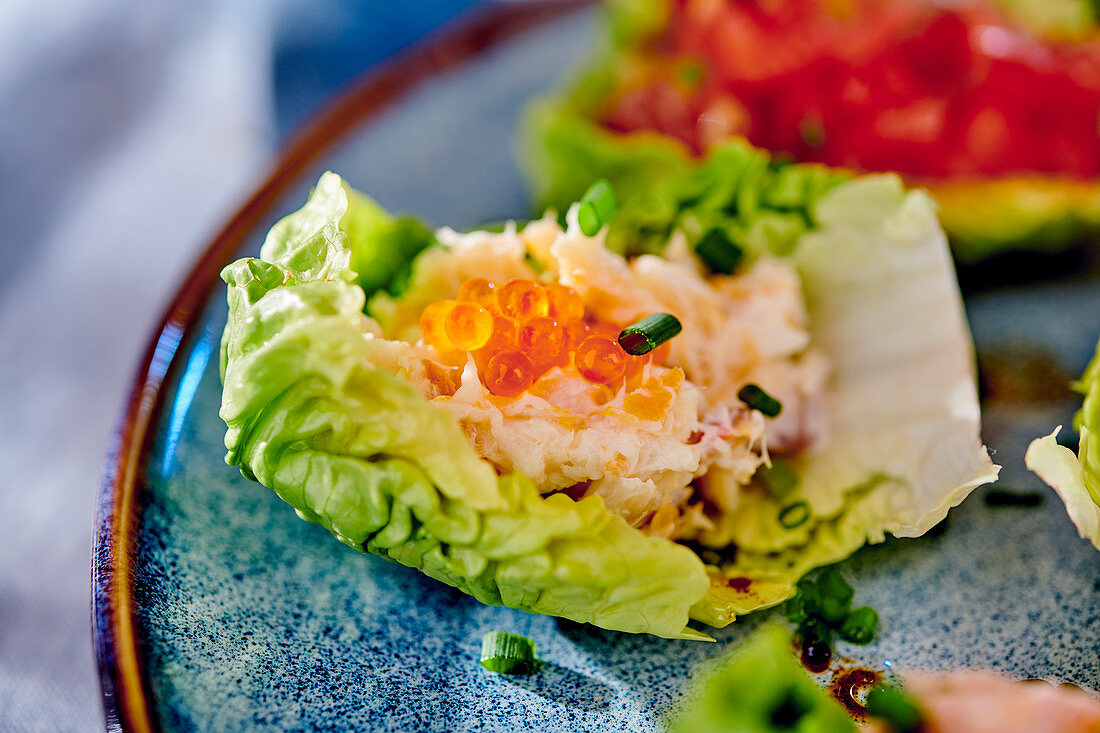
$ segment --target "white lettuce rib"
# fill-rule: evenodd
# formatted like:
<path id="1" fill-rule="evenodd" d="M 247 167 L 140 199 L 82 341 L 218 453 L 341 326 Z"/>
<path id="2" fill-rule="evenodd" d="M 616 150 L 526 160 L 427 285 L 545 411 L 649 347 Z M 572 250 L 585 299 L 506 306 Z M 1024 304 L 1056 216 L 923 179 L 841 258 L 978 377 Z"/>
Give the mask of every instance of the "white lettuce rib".
<path id="1" fill-rule="evenodd" d="M 871 540 L 880 539 L 883 531 L 899 536 L 919 536 L 932 527 L 976 487 L 995 480 L 998 472 L 982 443 L 972 344 L 945 236 L 937 223 L 933 201 L 921 191 L 905 192 L 897 177 L 873 175 L 837 188 L 821 200 L 816 212 L 821 229 L 804 237 L 794 256 L 805 281 L 814 341 L 831 359 L 834 371 L 826 412 L 830 417 L 830 432 L 819 451 L 805 462 L 802 493 L 818 516 L 833 516 L 843 508 L 845 491 L 877 475 L 888 478 L 866 496 L 858 509 Z"/>

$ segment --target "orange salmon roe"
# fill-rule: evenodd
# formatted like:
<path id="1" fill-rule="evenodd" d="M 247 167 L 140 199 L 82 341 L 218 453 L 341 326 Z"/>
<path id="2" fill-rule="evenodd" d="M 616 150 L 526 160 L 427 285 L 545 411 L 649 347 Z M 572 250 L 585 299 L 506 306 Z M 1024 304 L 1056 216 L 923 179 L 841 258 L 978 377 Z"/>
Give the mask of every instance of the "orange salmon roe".
<path id="1" fill-rule="evenodd" d="M 590 335 L 590 328 L 588 324 L 583 321 L 578 320 L 565 325 L 564 329 L 566 336 L 567 348 L 573 349 L 583 341 Z"/>
<path id="2" fill-rule="evenodd" d="M 501 351 L 511 349 L 515 346 L 517 331 L 517 327 L 514 321 L 506 317 L 498 315 L 493 317 L 491 334 L 488 340 L 479 351 L 486 353 L 489 357 Z"/>
<path id="3" fill-rule="evenodd" d="M 574 363 L 579 373 L 590 382 L 606 384 L 618 379 L 624 374 L 626 363 L 626 354 L 615 340 L 601 336 L 590 336 L 579 345 L 574 354 Z"/>
<path id="4" fill-rule="evenodd" d="M 622 329 L 616 324 L 604 321 L 599 321 L 589 324 L 590 330 L 590 335 L 609 338 L 617 342 L 618 336 Z"/>
<path id="5" fill-rule="evenodd" d="M 493 316 L 486 309 L 475 303 L 465 302 L 454 303 L 444 320 L 444 331 L 446 336 L 455 347 L 469 351 L 479 349 L 487 343 L 493 330 Z"/>
<path id="6" fill-rule="evenodd" d="M 421 313 L 420 326 L 424 339 L 441 354 L 453 350 L 454 346 L 446 334 L 444 323 L 451 310 L 455 306 L 455 302 L 450 300 L 443 300 L 430 305 Z"/>
<path id="7" fill-rule="evenodd" d="M 512 279 L 497 291 L 497 299 L 500 310 L 503 315 L 522 321 L 529 318 L 547 316 L 549 308 L 549 301 L 544 288 L 538 283 L 530 280 Z"/>
<path id="8" fill-rule="evenodd" d="M 662 365 L 666 363 L 671 353 L 671 341 L 666 341 L 653 350 L 649 355 L 653 364 L 658 365 Z"/>
<path id="9" fill-rule="evenodd" d="M 493 313 L 498 310 L 496 290 L 495 284 L 483 277 L 472 277 L 463 282 L 458 291 L 457 300 L 476 303 Z"/>
<path id="10" fill-rule="evenodd" d="M 552 367 L 573 368 L 600 393 L 597 402 L 611 400 L 624 384 L 628 393 L 624 407 L 629 414 L 648 420 L 660 420 L 680 384 L 644 380 L 646 364 L 663 364 L 670 351 L 667 343 L 645 356 L 628 355 L 617 342 L 621 325 L 597 319 L 586 312 L 584 299 L 574 290 L 559 283 L 542 284 L 533 280 L 513 279 L 501 286 L 483 277 L 471 277 L 462 283 L 455 300 L 441 300 L 426 307 L 419 322 L 426 341 L 436 348 L 445 364 L 462 367 L 471 352 L 483 383 L 494 395 L 513 398 L 532 388 L 540 377 Z"/>
<path id="11" fill-rule="evenodd" d="M 536 376 L 536 368 L 525 355 L 517 351 L 512 350 L 498 353 L 490 359 L 482 375 L 482 380 L 485 385 L 493 394 L 503 397 L 515 397 L 521 394 L 531 386 Z"/>
<path id="12" fill-rule="evenodd" d="M 555 320 L 548 317 L 536 317 L 528 320 L 519 328 L 517 344 L 519 349 L 531 359 L 532 363 L 539 367 L 547 368 L 559 361 L 566 346 L 566 340 L 564 331 Z"/>
<path id="13" fill-rule="evenodd" d="M 573 289 L 558 283 L 552 283 L 545 286 L 548 302 L 548 315 L 560 323 L 567 323 L 583 319 L 585 309 L 583 300 Z"/>

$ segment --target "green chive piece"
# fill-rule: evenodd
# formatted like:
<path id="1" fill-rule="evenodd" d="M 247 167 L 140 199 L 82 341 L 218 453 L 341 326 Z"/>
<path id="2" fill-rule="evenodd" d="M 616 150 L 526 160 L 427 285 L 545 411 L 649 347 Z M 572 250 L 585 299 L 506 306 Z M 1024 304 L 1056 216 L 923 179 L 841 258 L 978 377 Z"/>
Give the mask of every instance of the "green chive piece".
<path id="1" fill-rule="evenodd" d="M 816 618 L 809 618 L 798 627 L 805 646 L 814 642 L 822 642 L 828 646 L 832 646 L 834 632 L 832 628 L 820 619 Z"/>
<path id="2" fill-rule="evenodd" d="M 534 655 L 535 645 L 531 640 L 523 636 L 500 631 L 493 631 L 483 635 L 480 661 L 482 666 L 491 671 L 504 674 L 523 675 L 535 672 L 536 663 Z"/>
<path id="3" fill-rule="evenodd" d="M 922 717 L 919 709 L 910 697 L 895 687 L 883 686 L 878 686 L 871 689 L 866 696 L 866 707 L 869 715 L 887 721 L 897 733 L 916 733 L 921 727 Z"/>
<path id="4" fill-rule="evenodd" d="M 593 183 L 581 198 L 578 213 L 578 222 L 583 233 L 587 236 L 595 236 L 614 215 L 617 209 L 617 205 L 611 183 L 606 179 L 600 179 Z"/>
<path id="5" fill-rule="evenodd" d="M 819 578 L 818 584 L 822 594 L 821 616 L 831 624 L 841 624 L 849 614 L 854 596 L 854 588 L 835 570 L 829 570 Z"/>
<path id="6" fill-rule="evenodd" d="M 800 483 L 800 478 L 788 461 L 778 458 L 773 458 L 771 466 L 762 468 L 758 471 L 761 481 L 771 498 L 781 499 L 790 494 Z"/>
<path id="7" fill-rule="evenodd" d="M 796 594 L 784 603 L 783 610 L 785 616 L 789 622 L 796 625 L 800 624 L 807 620 L 808 617 L 805 598 L 800 594 Z"/>
<path id="8" fill-rule="evenodd" d="M 695 245 L 695 252 L 714 273 L 731 274 L 740 263 L 743 257 L 743 249 L 732 241 L 724 229 L 717 227 L 713 227 L 704 234 Z"/>
<path id="9" fill-rule="evenodd" d="M 788 529 L 793 529 L 800 526 L 808 520 L 810 515 L 810 509 L 808 503 L 800 500 L 785 507 L 779 512 L 778 519 L 781 525 Z"/>
<path id="10" fill-rule="evenodd" d="M 583 202 L 579 204 L 578 215 L 578 222 L 583 233 L 587 236 L 596 236 L 602 228 L 602 224 L 594 204 L 587 202 Z"/>
<path id="11" fill-rule="evenodd" d="M 873 640 L 878 620 L 877 612 L 873 609 L 865 606 L 852 610 L 844 621 L 839 630 L 840 637 L 852 643 L 860 645 L 868 644 Z"/>
<path id="12" fill-rule="evenodd" d="M 738 398 L 744 403 L 751 408 L 757 410 L 768 417 L 774 418 L 780 414 L 782 407 L 781 402 L 777 400 L 762 389 L 758 385 L 750 383 L 741 388 L 738 393 Z"/>
<path id="13" fill-rule="evenodd" d="M 821 602 L 821 594 L 820 589 L 815 582 L 807 578 L 803 578 L 797 582 L 796 587 L 797 588 L 796 597 L 801 598 L 807 616 L 815 616 L 820 614 Z"/>
<path id="14" fill-rule="evenodd" d="M 622 330 L 618 337 L 619 345 L 628 353 L 636 356 L 645 355 L 681 332 L 682 326 L 678 319 L 667 313 L 653 314 Z"/>

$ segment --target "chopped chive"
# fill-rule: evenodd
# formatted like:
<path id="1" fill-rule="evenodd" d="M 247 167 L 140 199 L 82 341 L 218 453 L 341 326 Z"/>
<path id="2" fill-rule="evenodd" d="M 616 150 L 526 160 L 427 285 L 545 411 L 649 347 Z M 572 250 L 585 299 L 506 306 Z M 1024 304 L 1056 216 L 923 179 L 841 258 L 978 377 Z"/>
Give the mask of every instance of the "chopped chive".
<path id="1" fill-rule="evenodd" d="M 834 630 L 830 626 L 820 619 L 816 618 L 809 618 L 799 626 L 799 630 L 804 646 L 818 642 L 827 645 L 831 645 L 833 641 Z"/>
<path id="2" fill-rule="evenodd" d="M 781 525 L 788 529 L 793 529 L 805 523 L 808 519 L 810 515 L 810 509 L 808 503 L 804 501 L 797 501 L 785 507 L 779 512 L 778 519 Z"/>
<path id="3" fill-rule="evenodd" d="M 578 213 L 578 222 L 583 233 L 587 236 L 595 236 L 614 215 L 617 209 L 615 197 L 609 181 L 605 179 L 600 179 L 593 183 L 580 199 Z"/>
<path id="4" fill-rule="evenodd" d="M 587 236 L 594 236 L 599 233 L 603 226 L 594 204 L 587 202 L 581 202 L 578 211 L 578 221 L 581 231 Z"/>
<path id="5" fill-rule="evenodd" d="M 840 624 L 849 614 L 854 596 L 854 588 L 835 570 L 829 570 L 818 579 L 818 584 L 822 595 L 821 614 L 824 619 L 831 624 Z"/>
<path id="6" fill-rule="evenodd" d="M 530 674 L 535 671 L 534 644 L 531 640 L 523 636 L 500 631 L 493 631 L 483 635 L 480 661 L 483 667 L 494 672 L 519 675 Z"/>
<path id="7" fill-rule="evenodd" d="M 713 272 L 728 274 L 732 273 L 743 259 L 743 249 L 732 241 L 724 229 L 717 227 L 713 227 L 704 234 L 695 245 L 695 252 Z"/>
<path id="8" fill-rule="evenodd" d="M 796 586 L 797 590 L 797 597 L 801 598 L 806 612 L 807 616 L 815 616 L 820 614 L 821 598 L 820 589 L 814 581 L 808 578 L 803 578 L 797 582 Z"/>
<path id="9" fill-rule="evenodd" d="M 922 718 L 919 708 L 906 694 L 894 687 L 884 686 L 876 686 L 869 691 L 866 698 L 866 705 L 867 711 L 870 716 L 884 720 L 898 733 L 915 733 L 921 728 Z"/>
<path id="10" fill-rule="evenodd" d="M 770 395 L 757 385 L 750 383 L 740 389 L 737 396 L 744 403 L 751 408 L 756 410 L 768 417 L 774 418 L 780 414 L 782 407 L 781 402 Z"/>
<path id="11" fill-rule="evenodd" d="M 618 342 L 625 352 L 636 356 L 645 355 L 681 332 L 682 328 L 681 323 L 672 315 L 665 313 L 653 314 L 622 330 L 618 337 Z"/>
<path id="12" fill-rule="evenodd" d="M 791 493 L 797 486 L 800 480 L 798 475 L 787 461 L 779 458 L 773 458 L 771 467 L 762 467 L 758 472 L 762 483 L 770 496 L 774 498 L 780 499 Z"/>
<path id="13" fill-rule="evenodd" d="M 800 594 L 796 594 L 785 602 L 783 608 L 783 612 L 788 621 L 797 625 L 802 623 L 807 620 L 808 616 L 804 597 Z"/>
<path id="14" fill-rule="evenodd" d="M 878 620 L 878 616 L 874 609 L 865 606 L 852 610 L 844 621 L 839 630 L 840 637 L 854 644 L 863 645 L 870 643 L 873 639 Z"/>

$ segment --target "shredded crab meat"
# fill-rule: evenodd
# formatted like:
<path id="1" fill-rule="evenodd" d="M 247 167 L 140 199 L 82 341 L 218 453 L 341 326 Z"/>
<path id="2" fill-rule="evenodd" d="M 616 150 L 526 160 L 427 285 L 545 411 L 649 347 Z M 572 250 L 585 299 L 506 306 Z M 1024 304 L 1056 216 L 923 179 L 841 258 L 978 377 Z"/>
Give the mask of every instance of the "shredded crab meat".
<path id="1" fill-rule="evenodd" d="M 455 416 L 478 452 L 503 472 L 520 471 L 546 492 L 564 491 L 575 497 L 595 494 L 632 525 L 657 536 L 692 538 L 713 526 L 708 511 L 735 512 L 738 501 L 736 487 L 748 484 L 770 453 L 806 451 L 824 439 L 821 409 L 828 370 L 826 359 L 812 348 L 799 275 L 785 262 L 764 257 L 732 276 L 706 276 L 680 236 L 670 241 L 668 257 L 644 256 L 628 261 L 604 248 L 602 236 L 583 236 L 571 211 L 569 228 L 563 230 L 551 216 L 531 223 L 519 232 L 510 224 L 503 233 L 439 231 L 441 247 L 419 258 L 410 297 L 379 304 L 388 311 L 389 339 L 371 335 L 375 365 L 403 377 L 431 401 Z M 569 366 L 553 368 L 516 399 L 495 396 L 482 384 L 472 357 L 464 366 L 447 365 L 419 336 L 418 313 L 435 299 L 454 298 L 464 278 L 481 275 L 495 282 L 538 277 L 531 261 L 549 278 L 575 289 L 584 299 L 587 310 L 599 319 L 626 324 L 656 312 L 672 313 L 684 328 L 672 341 L 668 365 L 646 364 L 638 384 L 617 391 L 587 382 Z M 783 402 L 782 414 L 771 420 L 738 400 L 737 389 L 752 381 Z M 712 490 L 702 478 L 714 467 L 735 478 Z"/>

